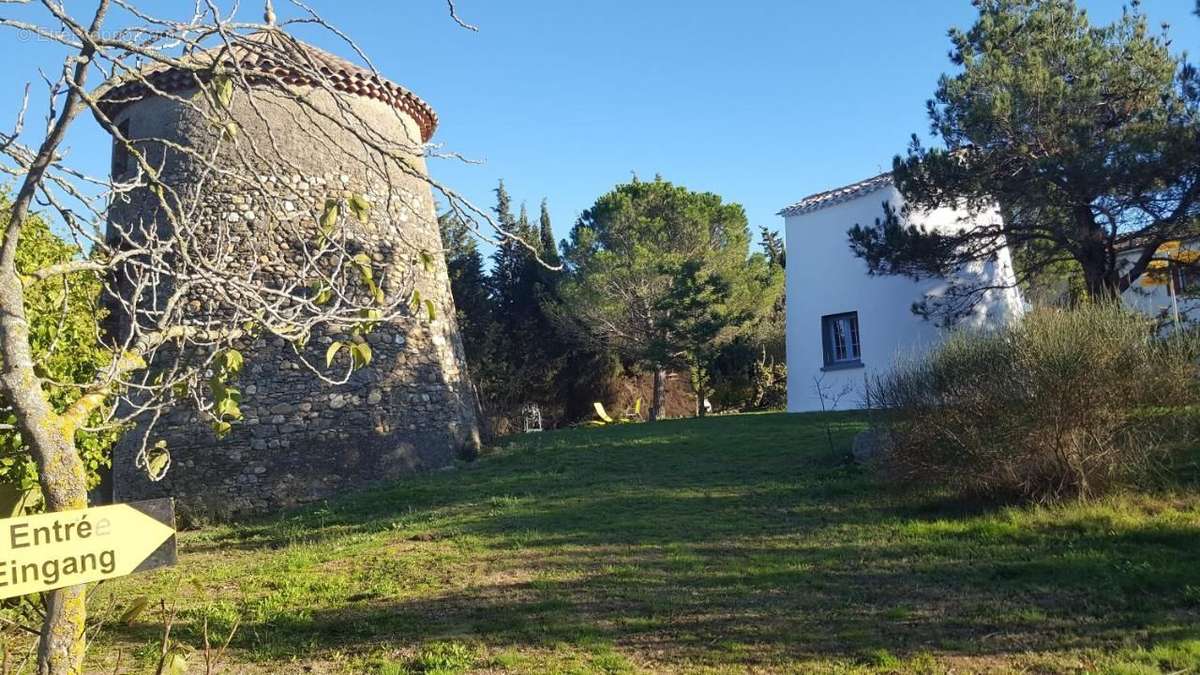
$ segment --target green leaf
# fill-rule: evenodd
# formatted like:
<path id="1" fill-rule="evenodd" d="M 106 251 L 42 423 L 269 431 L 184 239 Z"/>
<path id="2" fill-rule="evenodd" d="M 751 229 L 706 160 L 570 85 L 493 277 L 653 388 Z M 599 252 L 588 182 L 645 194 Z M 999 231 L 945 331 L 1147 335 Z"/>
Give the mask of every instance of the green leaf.
<path id="1" fill-rule="evenodd" d="M 373 273 L 372 262 L 369 256 L 364 253 L 358 253 L 352 257 L 352 261 L 359 269 L 365 284 L 373 286 Z"/>
<path id="2" fill-rule="evenodd" d="M 162 444 L 157 444 L 152 452 L 148 452 L 147 463 L 147 470 L 151 478 L 156 480 L 162 477 L 168 468 L 170 463 L 170 454 L 165 445 L 165 442 L 159 442 Z"/>
<path id="3" fill-rule="evenodd" d="M 120 622 L 129 627 L 145 609 L 149 604 L 149 596 L 140 596 L 135 599 L 120 617 Z"/>
<path id="4" fill-rule="evenodd" d="M 419 255 L 423 268 L 426 272 L 430 272 L 432 270 L 434 261 L 433 257 L 428 251 L 422 250 Z"/>
<path id="5" fill-rule="evenodd" d="M 370 346 L 365 342 L 360 342 L 351 345 L 350 350 L 352 358 L 352 363 L 355 368 L 360 368 L 370 364 L 372 357 L 372 352 Z"/>
<path id="6" fill-rule="evenodd" d="M 365 224 L 369 221 L 370 204 L 362 195 L 355 193 L 348 198 L 348 204 L 351 211 L 360 222 Z"/>
<path id="7" fill-rule="evenodd" d="M 223 107 L 228 107 L 232 100 L 234 89 L 233 79 L 229 74 L 219 73 L 213 76 L 213 85 L 216 98 L 219 104 Z"/>
<path id="8" fill-rule="evenodd" d="M 227 396 L 227 386 L 222 380 L 216 377 L 212 377 L 209 381 L 210 392 L 213 400 L 217 401 L 225 399 Z"/>
<path id="9" fill-rule="evenodd" d="M 168 655 L 165 661 L 162 672 L 168 675 L 182 675 L 187 672 L 188 664 L 188 660 L 182 653 L 175 651 Z"/>
<path id="10" fill-rule="evenodd" d="M 221 130 L 222 139 L 228 141 L 232 141 L 237 135 L 240 130 L 239 125 L 235 122 L 231 121 L 224 125 Z"/>
<path id="11" fill-rule="evenodd" d="M 318 287 L 312 299 L 313 303 L 317 305 L 323 305 L 328 303 L 332 299 L 333 295 L 332 289 L 327 285 L 322 283 Z"/>
<path id="12" fill-rule="evenodd" d="M 228 349 L 223 355 L 223 367 L 232 374 L 239 373 L 244 365 L 244 357 L 237 349 Z"/>
<path id="13" fill-rule="evenodd" d="M 425 304 L 428 314 L 430 320 L 433 321 L 437 319 L 437 313 L 434 305 L 432 301 L 426 298 Z"/>
<path id="14" fill-rule="evenodd" d="M 223 420 L 215 420 L 212 424 L 213 431 L 219 439 L 224 438 L 232 429 L 232 424 Z"/>
<path id="15" fill-rule="evenodd" d="M 219 417 L 240 420 L 243 416 L 237 402 L 232 398 L 225 398 L 217 403 L 216 410 Z"/>
<path id="16" fill-rule="evenodd" d="M 333 341 L 327 350 L 326 355 L 326 359 L 327 367 L 332 365 L 334 359 L 339 350 L 343 347 L 343 343 L 339 341 Z"/>
<path id="17" fill-rule="evenodd" d="M 325 203 L 324 209 L 320 217 L 319 224 L 324 235 L 328 236 L 333 230 L 339 216 L 339 205 L 336 199 L 327 199 Z"/>

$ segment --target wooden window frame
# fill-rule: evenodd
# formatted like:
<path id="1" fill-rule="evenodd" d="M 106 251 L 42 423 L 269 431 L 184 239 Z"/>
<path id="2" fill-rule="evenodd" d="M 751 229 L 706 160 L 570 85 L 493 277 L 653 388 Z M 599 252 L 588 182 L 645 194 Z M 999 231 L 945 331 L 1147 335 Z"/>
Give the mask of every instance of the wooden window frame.
<path id="1" fill-rule="evenodd" d="M 824 364 L 822 370 L 826 371 L 858 368 L 862 368 L 861 328 L 857 311 L 852 311 L 821 316 L 821 329 Z M 849 328 L 849 334 L 843 338 L 845 355 L 842 359 L 837 357 L 838 346 L 835 341 L 834 328 L 841 321 L 846 321 Z"/>

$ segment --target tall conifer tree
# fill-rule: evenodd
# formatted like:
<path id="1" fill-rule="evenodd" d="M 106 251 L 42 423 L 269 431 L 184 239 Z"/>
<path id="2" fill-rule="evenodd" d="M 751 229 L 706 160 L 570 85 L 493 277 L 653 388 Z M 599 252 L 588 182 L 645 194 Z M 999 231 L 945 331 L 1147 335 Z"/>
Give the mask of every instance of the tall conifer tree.
<path id="1" fill-rule="evenodd" d="M 494 321 L 482 256 L 466 223 L 452 213 L 445 213 L 438 218 L 460 334 L 471 375 L 477 384 L 488 377 L 487 366 L 491 350 L 489 342 Z"/>
<path id="2" fill-rule="evenodd" d="M 941 143 L 926 148 L 915 135 L 908 153 L 893 160 L 893 175 L 908 209 L 919 213 L 952 207 L 983 215 L 970 229 L 934 230 L 912 225 L 903 210 L 886 209 L 874 225 L 859 223 L 849 231 L 851 249 L 866 261 L 871 273 L 944 278 L 948 272 L 979 263 L 988 264 L 1006 247 L 1016 250 L 1018 279 L 1023 283 L 1061 274 L 1064 264 L 1078 271 L 1088 298 L 1111 299 L 1125 292 L 1158 264 L 1176 264 L 1163 252 L 1164 244 L 1197 236 L 1200 214 L 1200 76 L 1165 36 L 1156 35 L 1136 2 L 1111 23 L 1097 26 L 1074 0 L 977 0 L 978 20 L 967 30 L 951 30 L 951 59 L 958 72 L 942 76 L 927 110 L 932 130 Z M 962 275 L 916 309 L 951 320 L 971 312 L 993 285 L 971 275 Z M 987 216 L 997 204 L 1005 211 L 1003 219 Z"/>
<path id="3" fill-rule="evenodd" d="M 543 198 L 540 209 L 539 228 L 539 234 L 542 259 L 549 265 L 557 266 L 561 259 L 559 255 L 556 241 L 553 233 L 547 200 Z"/>
<path id="4" fill-rule="evenodd" d="M 499 244 L 492 255 L 492 268 L 489 281 L 493 299 L 499 304 L 503 305 L 515 278 L 520 244 L 506 236 Z M 501 179 L 495 191 L 497 201 L 493 211 L 496 216 L 497 225 L 507 234 L 517 235 L 516 221 L 512 214 L 511 199 Z"/>

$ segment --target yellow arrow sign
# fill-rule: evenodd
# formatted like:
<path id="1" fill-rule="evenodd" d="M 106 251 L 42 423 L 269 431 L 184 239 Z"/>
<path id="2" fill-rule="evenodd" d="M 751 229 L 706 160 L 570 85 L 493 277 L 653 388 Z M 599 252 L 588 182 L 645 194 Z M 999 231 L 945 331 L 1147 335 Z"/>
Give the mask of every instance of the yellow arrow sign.
<path id="1" fill-rule="evenodd" d="M 145 560 L 171 539 L 164 561 L 154 565 L 174 563 L 173 503 L 168 499 L 128 504 L 120 504 L 70 511 L 34 515 L 0 520 L 0 598 L 7 598 L 126 575 L 138 570 Z"/>

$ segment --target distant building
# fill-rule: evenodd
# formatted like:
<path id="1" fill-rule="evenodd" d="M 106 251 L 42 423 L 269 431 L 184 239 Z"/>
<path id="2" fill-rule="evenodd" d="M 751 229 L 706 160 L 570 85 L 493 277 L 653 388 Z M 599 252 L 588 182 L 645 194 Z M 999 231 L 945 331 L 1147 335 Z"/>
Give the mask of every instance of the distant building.
<path id="1" fill-rule="evenodd" d="M 870 276 L 865 262 L 850 250 L 847 231 L 856 224 L 871 225 L 882 215 L 885 201 L 900 211 L 904 200 L 887 173 L 849 185 L 812 195 L 778 212 L 784 217 L 788 257 L 786 286 L 787 308 L 788 411 L 795 412 L 819 410 L 839 399 L 839 410 L 863 405 L 866 377 L 886 372 L 901 358 L 919 354 L 940 341 L 945 329 L 913 313 L 913 304 L 946 288 L 946 280 L 935 279 L 916 282 L 904 276 Z M 1001 324 L 1023 312 L 1023 302 L 1014 285 L 1014 272 L 1007 247 L 992 261 L 971 266 L 960 273 L 981 276 L 1008 288 L 987 291 L 979 305 L 958 324 L 981 326 Z M 963 211 L 940 209 L 929 213 L 910 215 L 909 220 L 932 229 L 958 230 L 971 225 L 971 217 Z M 1002 217 L 996 210 L 974 216 L 975 224 Z"/>
<path id="2" fill-rule="evenodd" d="M 1160 245 L 1154 255 L 1162 260 L 1152 261 L 1149 269 L 1131 284 L 1121 296 L 1126 305 L 1171 324 L 1177 321 L 1181 323 L 1200 321 L 1200 242 L 1193 237 L 1182 241 L 1170 241 Z M 1143 252 L 1144 246 L 1134 245 L 1120 251 L 1118 255 L 1122 269 L 1128 269 Z"/>

